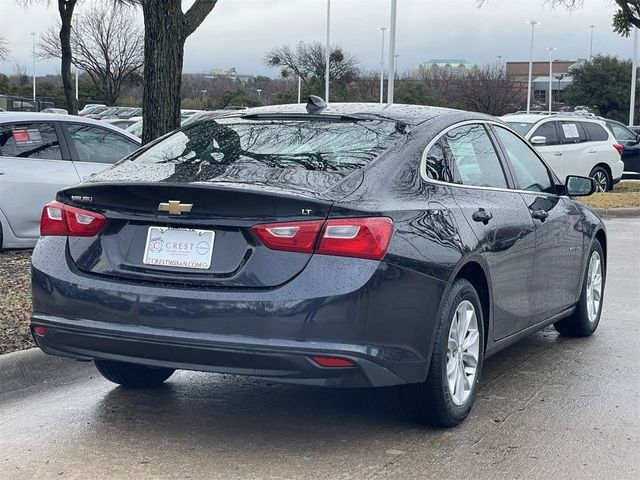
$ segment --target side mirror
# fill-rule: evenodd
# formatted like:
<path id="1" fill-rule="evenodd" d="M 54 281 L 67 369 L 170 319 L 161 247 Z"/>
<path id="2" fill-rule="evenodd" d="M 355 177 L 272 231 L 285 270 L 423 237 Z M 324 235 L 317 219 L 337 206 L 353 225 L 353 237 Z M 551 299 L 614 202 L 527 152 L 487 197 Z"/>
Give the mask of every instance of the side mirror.
<path id="1" fill-rule="evenodd" d="M 570 175 L 566 177 L 566 181 L 565 186 L 566 194 L 571 197 L 582 196 L 588 196 L 592 194 L 596 191 L 596 183 L 594 179 L 589 177 L 586 177 Z"/>
<path id="2" fill-rule="evenodd" d="M 547 141 L 546 137 L 542 136 L 535 136 L 530 139 L 530 143 L 533 145 L 544 145 L 548 142 Z"/>

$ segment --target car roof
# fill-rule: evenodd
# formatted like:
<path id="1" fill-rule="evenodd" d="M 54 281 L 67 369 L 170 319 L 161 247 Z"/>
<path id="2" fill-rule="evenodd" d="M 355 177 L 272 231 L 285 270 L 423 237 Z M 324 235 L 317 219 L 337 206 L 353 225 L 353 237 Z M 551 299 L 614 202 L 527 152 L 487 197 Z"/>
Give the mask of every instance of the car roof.
<path id="1" fill-rule="evenodd" d="M 53 113 L 31 112 L 0 112 L 0 123 L 23 122 L 35 122 L 52 121 L 59 122 L 80 123 L 90 125 L 101 126 L 117 133 L 125 136 L 139 143 L 140 139 L 134 135 L 110 124 L 106 122 L 89 118 L 72 115 L 62 115 Z"/>
<path id="2" fill-rule="evenodd" d="M 560 121 L 585 121 L 603 124 L 606 120 L 595 116 L 574 115 L 558 113 L 553 114 L 508 114 L 499 118 L 505 122 L 512 122 L 529 123 L 533 124 L 547 120 Z"/>
<path id="3" fill-rule="evenodd" d="M 394 121 L 412 125 L 417 125 L 439 116 L 460 111 L 451 109 L 436 107 L 415 105 L 397 104 L 361 103 L 330 103 L 327 108 L 321 111 L 319 115 L 378 115 Z M 297 104 L 277 105 L 252 108 L 240 111 L 226 111 L 233 116 L 241 116 L 259 114 L 286 114 L 303 115 L 307 114 L 306 104 Z"/>

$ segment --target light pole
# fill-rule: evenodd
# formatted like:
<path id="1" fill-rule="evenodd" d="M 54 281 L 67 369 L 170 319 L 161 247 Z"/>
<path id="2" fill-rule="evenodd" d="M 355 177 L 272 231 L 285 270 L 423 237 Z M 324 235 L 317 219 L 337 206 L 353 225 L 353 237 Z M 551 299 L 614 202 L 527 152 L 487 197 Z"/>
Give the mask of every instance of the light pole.
<path id="1" fill-rule="evenodd" d="M 261 95 L 262 89 L 258 89 L 260 88 L 256 89 L 258 97 L 259 102 L 261 98 Z"/>
<path id="2" fill-rule="evenodd" d="M 531 21 L 525 22 L 531 25 L 531 34 L 530 49 L 529 62 L 528 79 L 527 102 L 527 113 L 530 113 L 531 103 L 532 76 L 533 60 L 534 37 L 535 31 L 535 26 L 541 23 L 534 20 L 529 20 Z"/>
<path id="3" fill-rule="evenodd" d="M 327 15 L 326 22 L 327 20 L 326 31 L 326 53 L 325 76 L 325 102 L 329 103 L 329 88 L 330 66 L 330 55 L 331 51 L 330 44 L 330 10 L 331 0 L 327 0 Z"/>
<path id="4" fill-rule="evenodd" d="M 393 104 L 394 98 L 395 70 L 396 27 L 397 21 L 397 0 L 391 0 L 390 27 L 390 33 L 389 64 L 387 100 L 388 104 Z"/>
<path id="5" fill-rule="evenodd" d="M 298 104 L 302 103 L 301 102 L 301 77 L 302 76 L 298 75 L 298 98 L 297 96 Z"/>
<path id="6" fill-rule="evenodd" d="M 633 59 L 632 68 L 631 91 L 630 101 L 629 120 L 629 126 L 633 126 L 634 124 L 635 107 L 636 87 L 637 78 L 638 56 L 638 29 L 634 26 L 634 36 Z"/>
<path id="7" fill-rule="evenodd" d="M 553 52 L 558 49 L 552 47 L 546 47 L 549 52 L 549 76 L 548 91 L 549 111 L 550 115 L 552 112 L 552 104 L 553 100 L 552 95 L 553 65 Z"/>
<path id="8" fill-rule="evenodd" d="M 591 31 L 590 36 L 590 41 L 589 60 L 591 61 L 593 57 L 593 47 L 594 29 L 597 27 L 594 25 L 590 25 L 589 27 Z"/>
<path id="9" fill-rule="evenodd" d="M 380 66 L 380 90 L 379 101 L 381 105 L 384 100 L 384 93 L 383 95 L 384 87 L 384 61 L 385 39 L 385 33 L 388 28 L 386 27 L 377 27 L 382 33 L 381 53 Z"/>
<path id="10" fill-rule="evenodd" d="M 34 105 L 36 101 L 36 79 L 35 74 L 36 60 L 36 56 L 35 41 L 37 33 L 35 32 L 31 32 L 32 40 L 32 72 L 33 94 L 33 99 Z M 35 104 L 34 106 L 37 108 Z"/>
<path id="11" fill-rule="evenodd" d="M 205 97 L 207 93 L 207 91 L 206 89 L 202 89 L 201 91 L 200 89 L 200 93 L 202 93 L 202 101 L 203 109 L 205 109 Z"/>
<path id="12" fill-rule="evenodd" d="M 75 93 L 76 101 L 80 100 L 79 99 L 79 71 L 78 67 L 76 67 L 75 72 Z"/>

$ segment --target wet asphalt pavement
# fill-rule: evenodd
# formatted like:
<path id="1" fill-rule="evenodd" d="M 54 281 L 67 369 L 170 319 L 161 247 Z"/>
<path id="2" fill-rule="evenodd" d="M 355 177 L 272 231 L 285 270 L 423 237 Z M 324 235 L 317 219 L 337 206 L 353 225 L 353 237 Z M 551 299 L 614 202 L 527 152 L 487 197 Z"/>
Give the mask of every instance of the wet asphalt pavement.
<path id="1" fill-rule="evenodd" d="M 587 339 L 564 339 L 549 327 L 487 360 L 475 408 L 465 423 L 455 429 L 441 430 L 412 425 L 402 414 L 395 390 L 333 390 L 276 384 L 239 377 L 178 371 L 163 388 L 144 392 L 121 389 L 100 378 L 91 365 L 75 364 L 72 372 L 47 382 L 11 393 L 0 394 L 0 478 L 67 478 L 90 479 L 114 478 L 269 479 L 350 479 L 373 478 L 424 479 L 629 479 L 640 477 L 640 220 L 609 220 L 609 262 L 603 317 L 597 334 Z"/>

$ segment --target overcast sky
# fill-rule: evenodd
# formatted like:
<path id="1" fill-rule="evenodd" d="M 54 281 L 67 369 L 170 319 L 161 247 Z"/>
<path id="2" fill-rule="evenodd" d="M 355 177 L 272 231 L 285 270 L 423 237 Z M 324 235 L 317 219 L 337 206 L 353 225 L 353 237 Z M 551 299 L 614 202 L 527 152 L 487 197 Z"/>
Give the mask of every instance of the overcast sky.
<path id="1" fill-rule="evenodd" d="M 432 58 L 463 58 L 475 63 L 495 62 L 500 55 L 503 60 L 528 60 L 530 28 L 525 22 L 532 18 L 542 23 L 536 29 L 535 58 L 541 60 L 549 58 L 544 47 L 557 47 L 556 58 L 572 60 L 589 56 L 590 24 L 595 25 L 594 53 L 606 53 L 628 58 L 632 55 L 632 40 L 615 35 L 611 28 L 611 19 L 614 8 L 609 0 L 586 0 L 584 7 L 571 13 L 563 9 L 552 9 L 542 0 L 488 0 L 482 8 L 477 8 L 477 0 L 399 0 L 397 46 L 399 71 L 404 71 Z M 263 62 L 265 51 L 274 46 L 314 40 L 325 41 L 326 0 L 219 0 L 218 5 L 186 43 L 184 72 L 198 72 L 217 67 L 235 67 L 242 73 L 276 76 L 278 72 L 265 66 Z M 332 0 L 332 41 L 356 56 L 365 70 L 378 69 L 380 54 L 380 33 L 376 27 L 388 26 L 390 0 Z M 43 32 L 56 21 L 57 9 L 38 6 L 26 10 L 17 6 L 15 0 L 0 0 L 0 31 L 8 40 L 12 59 L 0 65 L 0 72 L 12 74 L 17 62 L 31 70 L 31 32 Z M 39 74 L 59 72 L 59 61 L 39 61 L 35 71 Z M 183 2 L 184 8 L 191 4 L 192 0 Z"/>

